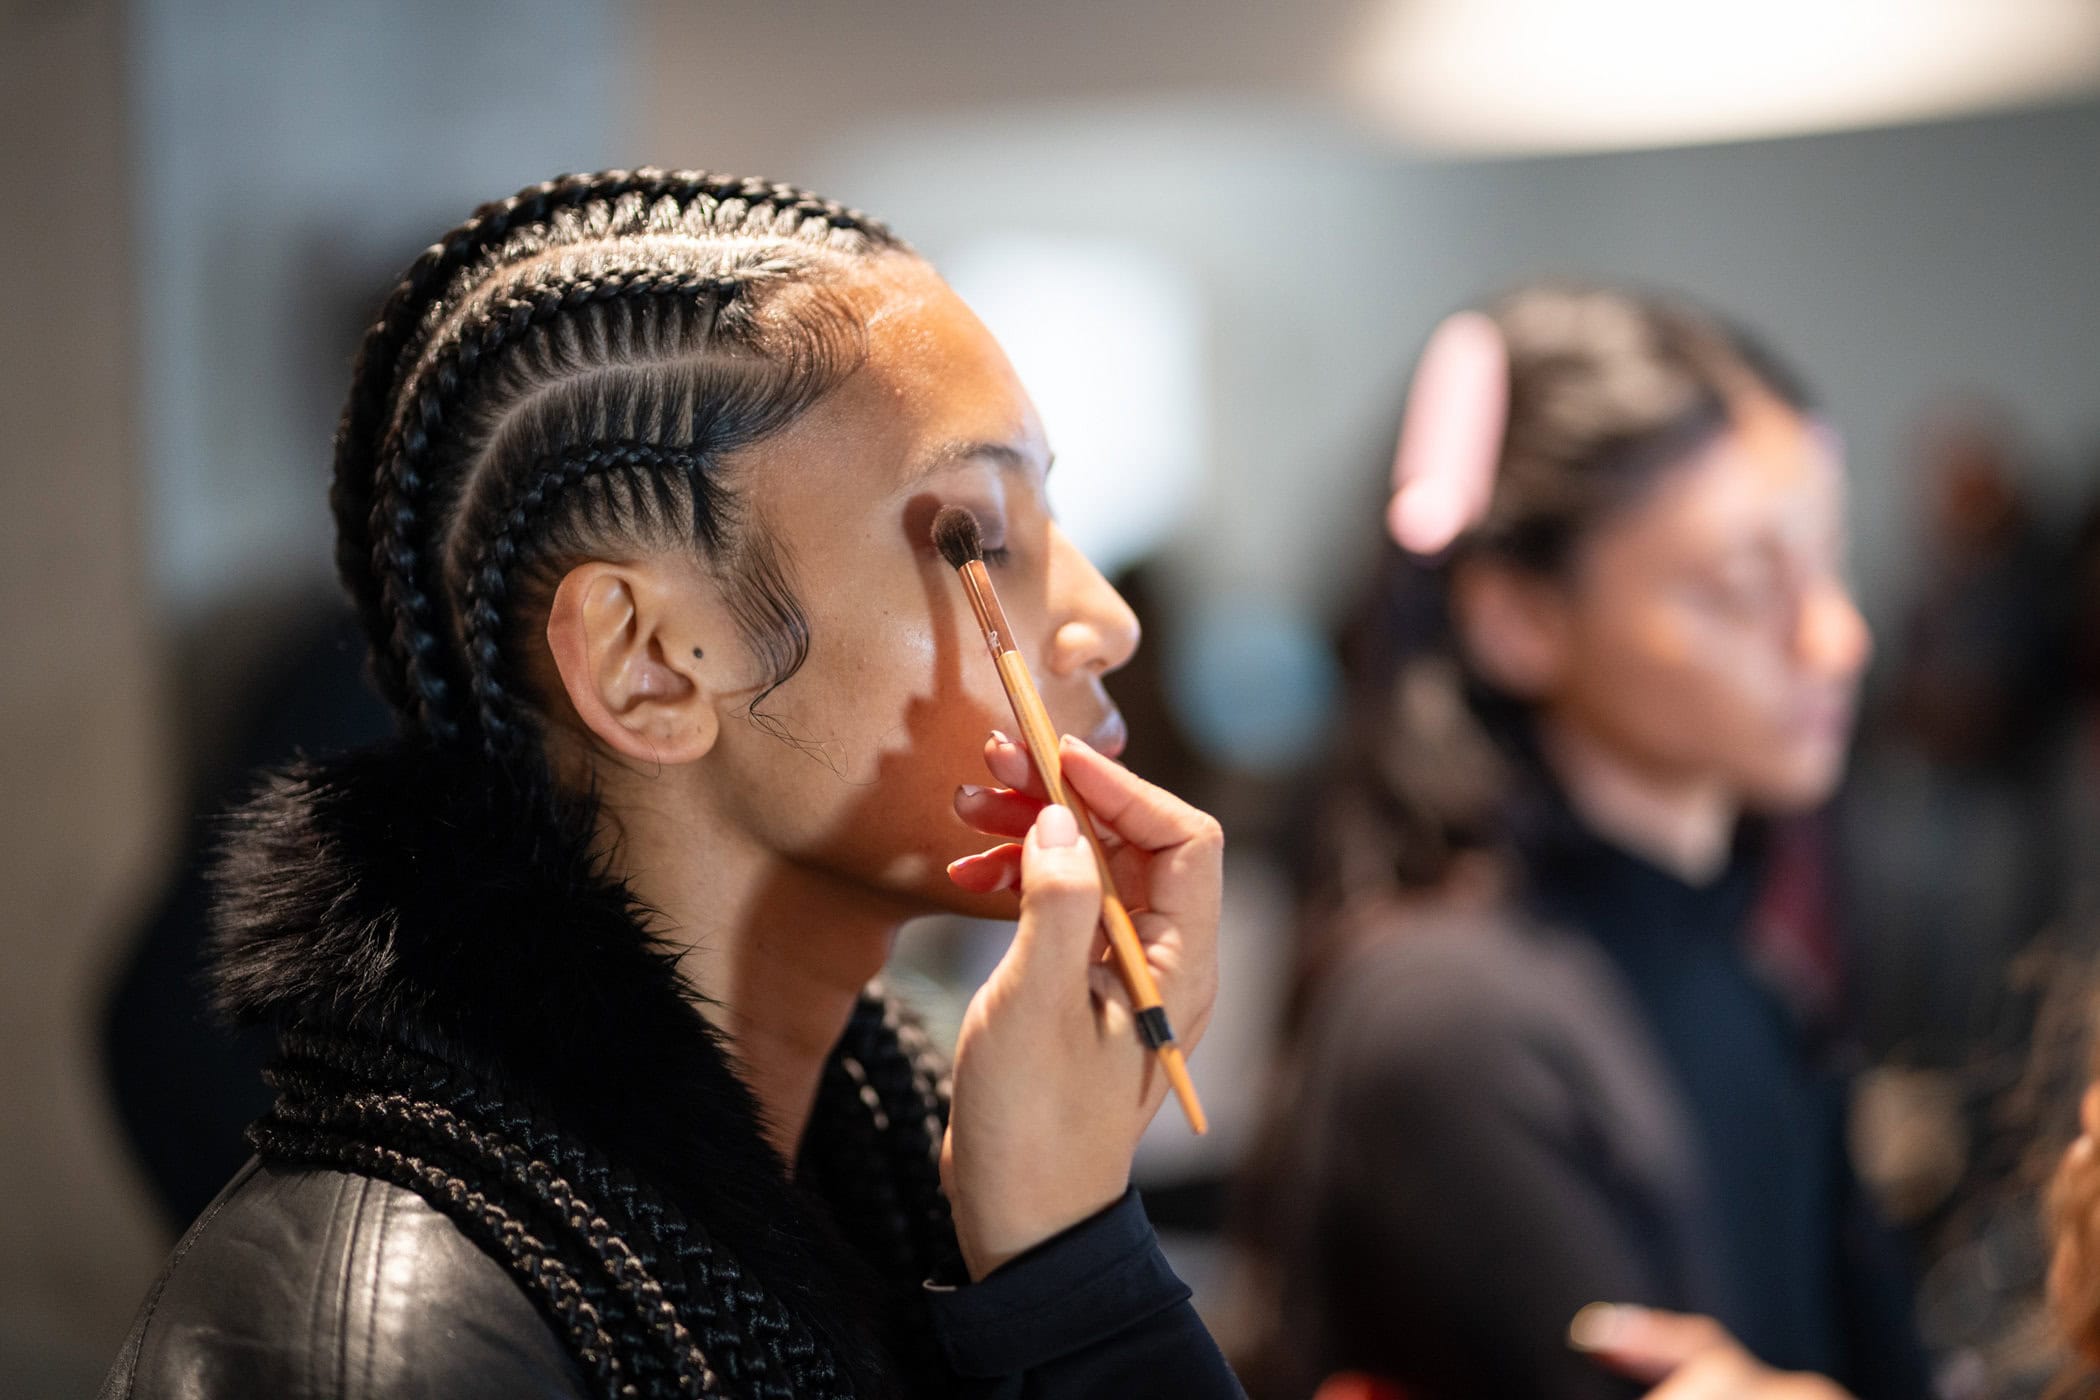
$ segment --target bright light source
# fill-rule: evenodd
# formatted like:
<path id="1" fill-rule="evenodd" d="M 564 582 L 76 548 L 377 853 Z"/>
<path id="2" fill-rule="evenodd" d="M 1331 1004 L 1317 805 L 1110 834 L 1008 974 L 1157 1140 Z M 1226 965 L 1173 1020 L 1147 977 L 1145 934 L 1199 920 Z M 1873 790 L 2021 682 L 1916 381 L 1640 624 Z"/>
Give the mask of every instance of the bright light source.
<path id="1" fill-rule="evenodd" d="M 1378 122 L 1416 146 L 1456 153 L 1550 152 L 1734 140 L 1929 119 L 2100 90 L 2100 3 L 2091 0 L 1538 0 L 1376 0 L 1344 75 L 1350 93 Z"/>
<path id="2" fill-rule="evenodd" d="M 1155 550 L 1187 512 L 1199 492 L 1206 459 L 1201 296 L 1193 277 L 1181 264 L 1121 241 L 1011 236 L 978 240 L 939 262 L 944 276 L 1000 341 L 1041 414 L 1056 461 L 1048 493 L 1065 529 L 1103 572 L 1113 573 Z"/>

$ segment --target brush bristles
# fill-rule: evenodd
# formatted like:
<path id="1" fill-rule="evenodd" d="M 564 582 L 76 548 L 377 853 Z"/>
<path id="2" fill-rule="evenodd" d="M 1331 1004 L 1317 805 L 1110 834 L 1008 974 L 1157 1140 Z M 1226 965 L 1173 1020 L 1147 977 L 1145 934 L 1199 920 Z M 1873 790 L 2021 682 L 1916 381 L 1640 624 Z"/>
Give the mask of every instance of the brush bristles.
<path id="1" fill-rule="evenodd" d="M 983 558 L 980 526 L 971 513 L 959 507 L 950 506 L 942 509 L 935 517 L 932 528 L 932 538 L 938 550 L 951 567 L 961 569 L 969 563 Z"/>

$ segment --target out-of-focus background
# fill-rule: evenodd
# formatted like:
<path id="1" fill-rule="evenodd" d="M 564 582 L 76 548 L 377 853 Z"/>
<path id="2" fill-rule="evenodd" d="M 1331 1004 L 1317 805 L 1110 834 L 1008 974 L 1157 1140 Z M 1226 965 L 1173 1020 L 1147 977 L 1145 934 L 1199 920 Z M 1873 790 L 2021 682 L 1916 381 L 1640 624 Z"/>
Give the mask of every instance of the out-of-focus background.
<path id="1" fill-rule="evenodd" d="M 2100 643 L 2100 0 L 1240 0 L 1075 0 L 1066 4 L 468 0 L 286 5 L 254 0 L 7 0 L 0 8 L 6 332 L 0 339 L 0 677 L 0 1392 L 57 1395 L 91 1390 L 194 1199 L 234 1142 L 197 1161 L 181 1125 L 238 1121 L 251 1046 L 170 1052 L 194 1006 L 161 994 L 190 976 L 204 817 L 255 763 L 365 734 L 375 723 L 332 608 L 325 492 L 330 433 L 358 332 L 398 268 L 475 203 L 561 171 L 647 163 L 763 173 L 878 211 L 942 267 L 1003 338 L 1041 403 L 1061 461 L 1054 495 L 1079 537 L 1140 601 L 1151 642 L 1124 687 L 1142 763 L 1211 804 L 1235 831 L 1227 1004 L 1197 1069 L 1220 1128 L 1204 1145 L 1158 1130 L 1142 1168 L 1213 1323 L 1229 1330 L 1213 1239 L 1223 1182 L 1261 1089 L 1287 910 L 1288 790 L 1325 737 L 1336 686 L 1327 638 L 1369 564 L 1405 373 L 1437 316 L 1543 271 L 1623 277 L 1689 294 L 1758 328 L 1808 373 L 1850 448 L 1856 578 L 1880 644 L 1853 782 L 1837 812 L 1866 1061 L 1876 1072 L 1860 1153 L 1927 1262 L 1925 1326 L 1944 1363 L 1984 1375 L 2033 1292 L 2036 1253 L 2012 1145 L 2041 1120 L 2028 1054 L 2035 1033 L 2075 1041 L 2079 1015 L 2052 998 L 2100 931 L 2100 696 L 2073 683 Z M 996 935 L 943 927 L 914 940 L 908 972 L 938 1023 Z"/>

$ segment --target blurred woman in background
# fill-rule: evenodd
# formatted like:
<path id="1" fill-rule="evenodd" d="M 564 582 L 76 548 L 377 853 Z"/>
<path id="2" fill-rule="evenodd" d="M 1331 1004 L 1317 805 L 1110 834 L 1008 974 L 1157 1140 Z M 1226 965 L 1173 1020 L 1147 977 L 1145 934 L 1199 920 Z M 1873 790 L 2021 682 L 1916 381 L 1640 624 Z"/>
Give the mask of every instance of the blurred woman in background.
<path id="1" fill-rule="evenodd" d="M 1249 1233 L 1259 1268 L 1256 1393 L 1302 1397 L 1336 1371 L 1380 1376 L 1411 1397 L 1632 1395 L 1697 1352 L 1725 1389 L 1828 1383 L 1771 1371 L 1824 1373 L 1868 1398 L 1925 1394 L 1904 1275 L 1848 1165 L 1844 1090 L 1829 1030 L 1832 942 L 1768 913 L 1801 897 L 1803 871 L 1773 819 L 1818 807 L 1838 784 L 1869 636 L 1844 581 L 1843 471 L 1835 443 L 1794 378 L 1741 335 L 1681 306 L 1619 291 L 1537 286 L 1440 326 L 1416 372 L 1387 524 L 1396 546 L 1352 647 L 1359 708 L 1320 839 L 1327 870 L 1309 924 L 1293 1061 L 1250 1186 Z M 1571 1319 L 1595 1301 L 1641 1304 L 1715 1318 L 1694 1339 L 1634 1355 L 1630 1312 L 1588 1313 L 1575 1338 L 1624 1374 L 1570 1348 Z"/>

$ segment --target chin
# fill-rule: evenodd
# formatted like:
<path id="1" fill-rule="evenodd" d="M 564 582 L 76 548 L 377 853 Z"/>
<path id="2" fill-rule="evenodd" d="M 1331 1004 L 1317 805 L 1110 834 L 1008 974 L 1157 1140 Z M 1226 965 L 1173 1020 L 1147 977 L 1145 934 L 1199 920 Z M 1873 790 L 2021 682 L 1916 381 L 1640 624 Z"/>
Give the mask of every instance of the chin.
<path id="1" fill-rule="evenodd" d="M 985 894 L 973 894 L 950 885 L 947 894 L 936 910 L 929 911 L 980 919 L 1010 921 L 1018 919 L 1020 911 L 1019 894 L 1009 889 Z"/>
<path id="2" fill-rule="evenodd" d="M 1745 785 L 1747 805 L 1768 815 L 1781 816 L 1798 814 L 1819 808 L 1831 800 L 1841 783 L 1844 770 L 1842 755 L 1822 756 L 1803 756 L 1793 763 L 1767 768 Z"/>

